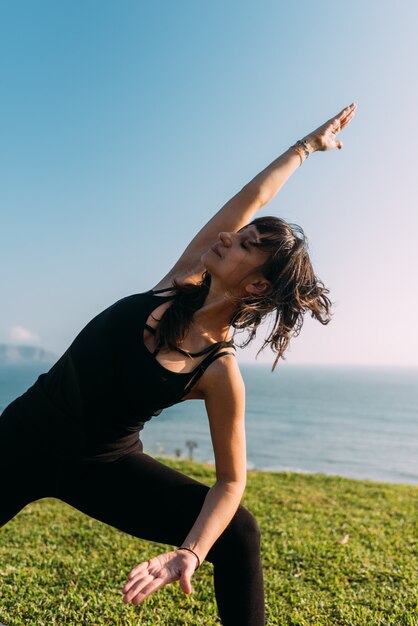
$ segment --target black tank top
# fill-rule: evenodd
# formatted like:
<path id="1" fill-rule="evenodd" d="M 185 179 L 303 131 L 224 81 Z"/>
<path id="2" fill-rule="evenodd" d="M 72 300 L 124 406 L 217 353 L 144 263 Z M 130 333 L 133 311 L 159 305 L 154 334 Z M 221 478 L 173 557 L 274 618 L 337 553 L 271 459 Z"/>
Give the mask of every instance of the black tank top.
<path id="1" fill-rule="evenodd" d="M 63 355 L 47 373 L 40 375 L 32 390 L 41 394 L 53 410 L 54 420 L 52 427 L 64 427 L 70 447 L 72 443 L 86 456 L 110 456 L 138 440 L 138 433 L 147 421 L 167 407 L 182 401 L 213 361 L 235 349 L 233 341 L 215 343 L 199 353 L 180 352 L 194 356 L 207 355 L 193 371 L 186 373 L 178 373 L 167 369 L 159 363 L 144 344 L 144 329 L 149 315 L 163 302 L 173 299 L 173 295 L 158 296 L 154 294 L 173 290 L 165 289 L 156 291 L 149 291 L 124 297 L 97 315 L 83 328 Z"/>

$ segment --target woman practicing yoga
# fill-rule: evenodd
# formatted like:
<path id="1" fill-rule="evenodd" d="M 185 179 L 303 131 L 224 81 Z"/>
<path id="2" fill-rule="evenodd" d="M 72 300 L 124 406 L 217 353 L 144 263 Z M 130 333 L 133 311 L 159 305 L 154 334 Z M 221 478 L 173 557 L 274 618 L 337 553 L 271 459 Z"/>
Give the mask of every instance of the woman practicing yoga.
<path id="1" fill-rule="evenodd" d="M 288 149 L 233 196 L 197 234 L 172 269 L 149 291 L 128 296 L 105 309 L 87 324 L 54 366 L 5 409 L 0 418 L 0 526 L 5 524 L 27 504 L 45 496 L 58 498 L 90 516 L 136 537 L 179 547 L 134 566 L 122 591 L 124 602 L 136 604 L 167 584 L 178 580 L 184 593 L 190 594 L 192 574 L 205 559 L 214 565 L 214 586 L 220 619 L 224 626 L 260 626 L 266 624 L 259 527 L 253 515 L 240 504 L 246 484 L 246 450 L 244 416 L 244 387 L 234 351 L 233 329 L 246 329 L 249 334 L 245 345 L 253 338 L 260 323 L 272 312 L 274 324 L 262 347 L 270 345 L 275 355 L 273 369 L 287 348 L 290 338 L 300 331 L 306 311 L 323 324 L 330 322 L 331 308 L 328 291 L 314 273 L 302 228 L 275 217 L 251 218 L 272 199 L 289 177 L 314 152 L 343 147 L 336 135 L 348 125 L 357 110 L 354 103 Z M 170 405 L 192 399 L 205 400 L 216 465 L 216 482 L 211 488 L 162 464 L 144 452 L 138 433 L 147 421 Z"/>

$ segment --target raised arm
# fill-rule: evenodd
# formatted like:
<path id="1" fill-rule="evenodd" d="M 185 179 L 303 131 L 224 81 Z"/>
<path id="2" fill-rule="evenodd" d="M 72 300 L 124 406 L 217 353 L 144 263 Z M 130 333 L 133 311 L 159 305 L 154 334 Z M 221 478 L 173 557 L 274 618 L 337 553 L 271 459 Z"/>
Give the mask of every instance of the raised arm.
<path id="1" fill-rule="evenodd" d="M 260 199 L 263 205 L 268 203 L 273 198 L 293 172 L 297 169 L 308 156 L 304 149 L 292 146 L 288 150 L 274 161 L 254 178 L 249 184 Z M 343 144 L 340 140 L 336 138 L 338 133 L 345 128 L 354 116 L 357 106 L 354 102 L 311 133 L 305 136 L 302 141 L 305 142 L 306 150 L 311 154 L 317 151 L 323 151 L 330 150 L 335 148 L 342 149 Z"/>
<path id="2" fill-rule="evenodd" d="M 354 115 L 357 105 L 353 103 L 312 132 L 304 137 L 306 151 L 293 145 L 251 180 L 220 209 L 195 236 L 171 270 L 157 285 L 161 287 L 170 284 L 172 278 L 199 278 L 204 270 L 199 258 L 217 239 L 219 231 L 235 232 L 250 222 L 254 215 L 275 196 L 289 178 L 307 157 L 307 153 L 329 150 L 335 148 L 342 149 L 343 143 L 335 137 L 351 120 Z"/>

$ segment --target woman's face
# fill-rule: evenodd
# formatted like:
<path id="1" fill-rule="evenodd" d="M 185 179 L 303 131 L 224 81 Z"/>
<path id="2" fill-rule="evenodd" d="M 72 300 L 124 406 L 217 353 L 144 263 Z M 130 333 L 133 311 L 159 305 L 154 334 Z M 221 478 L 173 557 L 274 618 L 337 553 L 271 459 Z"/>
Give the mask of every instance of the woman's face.
<path id="1" fill-rule="evenodd" d="M 219 233 L 217 242 L 206 252 L 202 255 L 201 260 L 206 269 L 210 272 L 211 276 L 218 279 L 225 287 L 235 292 L 250 293 L 255 293 L 254 289 L 260 290 L 263 282 L 265 290 L 269 283 L 262 275 L 260 270 L 267 258 L 267 253 L 252 245 L 260 240 L 260 235 L 255 225 L 249 225 L 237 232 L 223 232 Z M 252 286 L 254 282 L 258 284 L 256 288 Z"/>

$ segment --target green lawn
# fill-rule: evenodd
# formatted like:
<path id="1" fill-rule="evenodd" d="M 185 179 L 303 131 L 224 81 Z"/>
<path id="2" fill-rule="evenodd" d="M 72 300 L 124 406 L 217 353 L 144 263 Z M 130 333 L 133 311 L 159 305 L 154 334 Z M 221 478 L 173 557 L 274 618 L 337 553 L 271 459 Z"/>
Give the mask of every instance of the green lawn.
<path id="1" fill-rule="evenodd" d="M 243 504 L 257 517 L 261 528 L 268 625 L 327 626 L 418 626 L 417 487 L 331 477 L 319 474 L 305 475 L 280 472 L 249 472 Z M 159 590 L 137 607 L 123 604 L 120 591 L 132 566 L 156 554 L 167 546 L 138 540 L 86 516 L 57 500 L 45 499 L 28 506 L 0 531 L 0 623 L 9 626 L 35 625 L 40 626 L 100 625 L 145 626 L 219 625 L 213 591 L 212 564 L 205 562 L 192 578 L 194 593 L 187 597 L 176 583 Z M 214 468 L 188 461 L 160 458 L 165 463 L 209 485 L 214 483 Z"/>

